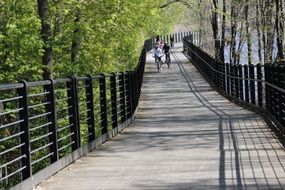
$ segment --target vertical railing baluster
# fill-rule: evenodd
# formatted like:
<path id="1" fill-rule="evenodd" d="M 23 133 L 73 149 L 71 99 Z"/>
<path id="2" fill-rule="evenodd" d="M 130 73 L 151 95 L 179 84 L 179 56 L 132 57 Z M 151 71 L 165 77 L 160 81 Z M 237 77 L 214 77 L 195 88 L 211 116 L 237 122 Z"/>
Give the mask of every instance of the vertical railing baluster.
<path id="1" fill-rule="evenodd" d="M 273 88 L 274 92 L 273 95 L 274 93 L 274 100 L 273 98 L 274 104 L 274 108 L 275 118 L 278 120 L 276 121 L 280 121 L 280 114 L 279 110 L 280 111 L 279 107 L 280 107 L 279 91 L 275 88 Z M 280 86 L 279 83 L 279 66 L 277 64 L 273 64 L 273 74 L 274 78 L 273 83 L 274 85 L 279 87 Z"/>
<path id="2" fill-rule="evenodd" d="M 223 91 L 226 92 L 226 64 L 223 62 L 221 62 L 221 71 L 222 73 L 221 78 L 223 86 Z"/>
<path id="3" fill-rule="evenodd" d="M 267 110 L 270 111 L 270 95 L 271 97 L 270 93 L 271 95 L 270 90 L 270 86 L 266 83 L 269 83 L 269 64 L 265 64 L 264 66 L 264 70 L 265 74 L 264 73 L 265 81 L 265 105 Z"/>
<path id="4" fill-rule="evenodd" d="M 236 65 L 233 66 L 234 75 L 235 79 L 234 78 L 235 88 L 235 98 L 239 99 L 240 91 L 239 86 L 240 88 L 239 84 L 239 81 L 238 76 L 239 78 L 238 73 L 238 66 Z"/>
<path id="5" fill-rule="evenodd" d="M 258 105 L 259 107 L 263 107 L 263 93 L 262 80 L 261 82 L 262 78 L 262 69 L 260 64 L 258 64 L 256 65 L 257 71 L 257 78 L 258 80 L 257 85 L 258 101 Z"/>
<path id="6" fill-rule="evenodd" d="M 100 90 L 100 105 L 101 123 L 101 131 L 102 135 L 108 132 L 108 127 L 107 110 L 107 106 L 106 89 L 106 76 L 104 74 L 100 74 L 99 84 Z"/>
<path id="7" fill-rule="evenodd" d="M 132 71 L 130 72 L 131 76 L 131 88 L 133 93 L 132 94 L 132 116 L 136 108 L 137 92 L 137 88 L 135 75 L 135 71 Z"/>
<path id="8" fill-rule="evenodd" d="M 234 98 L 235 94 L 235 90 L 234 77 L 233 79 L 234 73 L 234 65 L 232 64 L 230 64 L 230 74 L 231 88 L 231 96 L 233 96 Z"/>
<path id="9" fill-rule="evenodd" d="M 256 94 L 255 85 L 255 80 L 254 82 L 255 77 L 255 73 L 254 68 L 255 68 L 252 64 L 250 65 L 249 66 L 249 70 L 250 86 L 250 94 L 251 104 L 255 105 L 256 103 L 256 97 L 255 92 Z"/>
<path id="10" fill-rule="evenodd" d="M 238 68 L 239 84 L 239 97 L 241 101 L 244 101 L 244 95 L 243 80 L 243 76 L 244 78 L 243 73 L 243 66 L 241 65 L 239 65 Z"/>
<path id="11" fill-rule="evenodd" d="M 93 81 L 92 76 L 88 75 L 88 79 L 84 81 L 86 86 L 85 88 L 86 94 L 87 117 L 88 131 L 89 135 L 88 138 L 88 142 L 91 142 L 95 140 L 95 119 L 94 112 L 95 114 L 94 107 L 94 102 L 93 85 Z"/>
<path id="12" fill-rule="evenodd" d="M 136 88 L 135 86 L 136 90 L 136 96 L 135 107 L 135 111 L 137 109 L 139 101 L 140 92 L 139 77 L 139 73 L 138 75 L 139 71 L 138 70 L 136 71 L 134 71 L 135 84 Z"/>
<path id="13" fill-rule="evenodd" d="M 274 90 L 270 85 L 269 87 L 270 94 L 269 101 L 270 101 L 269 104 L 270 105 L 269 109 L 272 115 L 275 115 L 274 110 L 275 112 L 274 105 L 275 107 L 274 102 Z M 274 78 L 273 65 L 271 64 L 269 64 L 269 83 L 273 85 L 274 83 Z"/>
<path id="14" fill-rule="evenodd" d="M 226 63 L 226 90 L 227 94 L 231 95 L 229 94 L 231 94 L 230 89 L 231 89 L 230 86 L 231 86 L 230 81 L 230 67 L 229 63 Z"/>
<path id="15" fill-rule="evenodd" d="M 280 100 L 281 104 L 280 107 L 281 119 L 281 123 L 284 127 L 285 125 L 285 102 L 284 104 L 285 100 L 285 93 L 281 92 L 280 93 Z M 280 70 L 279 68 L 280 76 L 280 88 L 285 89 L 285 64 L 284 66 L 283 64 L 279 66 Z"/>
<path id="16" fill-rule="evenodd" d="M 71 81 L 69 82 L 67 82 L 67 86 L 68 104 L 68 111 L 70 118 L 69 116 L 70 129 L 73 134 L 71 137 L 72 143 L 73 141 L 72 147 L 72 151 L 77 150 L 81 145 L 80 135 L 79 124 L 78 117 L 79 119 L 78 112 L 78 103 L 77 98 L 78 100 L 77 91 L 77 81 L 75 77 L 70 77 Z"/>
<path id="17" fill-rule="evenodd" d="M 246 65 L 244 65 L 244 77 L 245 79 L 244 84 L 245 98 L 245 102 L 249 103 L 249 81 L 248 77 L 249 75 L 248 66 Z"/>
<path id="18" fill-rule="evenodd" d="M 50 103 L 46 105 L 46 111 L 51 113 L 48 116 L 48 122 L 52 123 L 48 126 L 48 128 L 49 132 L 53 134 L 51 135 L 49 135 L 49 142 L 52 143 L 50 147 L 50 152 L 53 153 L 50 158 L 52 163 L 56 162 L 59 158 L 58 153 L 57 131 L 57 127 L 56 120 L 57 122 L 56 115 L 56 105 L 55 100 L 54 83 L 53 79 L 49 79 L 50 83 L 49 85 L 45 85 L 44 87 L 46 92 L 48 92 L 47 97 L 47 102 L 49 102 Z"/>
<path id="19" fill-rule="evenodd" d="M 132 86 L 131 73 L 129 70 L 127 73 L 127 86 L 126 86 L 128 90 L 128 101 L 127 99 L 129 109 L 128 112 L 128 116 L 127 114 L 128 119 L 132 117 L 132 113 L 133 107 L 132 103 L 133 97 L 133 91 Z"/>
<path id="20" fill-rule="evenodd" d="M 217 61 L 218 62 L 217 60 L 213 60 L 212 64 L 211 64 L 213 68 L 214 69 L 210 68 L 208 68 L 212 71 L 212 75 L 214 80 L 214 83 L 217 87 L 218 85 L 218 74 L 217 69 L 218 65 Z"/>
<path id="21" fill-rule="evenodd" d="M 30 144 L 30 131 L 29 120 L 28 101 L 28 86 L 26 81 L 22 81 L 19 83 L 23 84 L 23 87 L 17 90 L 18 97 L 22 97 L 19 100 L 19 108 L 21 109 L 19 112 L 19 120 L 21 120 L 20 124 L 20 132 L 23 132 L 20 136 L 20 143 L 24 145 L 22 146 L 21 147 L 21 156 L 23 156 L 21 160 L 21 167 L 23 167 L 22 174 L 22 180 L 24 180 L 30 177 L 31 177 L 32 172 L 31 165 Z"/>
<path id="22" fill-rule="evenodd" d="M 121 118 L 120 122 L 122 123 L 126 121 L 126 98 L 125 81 L 125 76 L 124 72 L 121 72 L 119 78 L 120 81 L 119 81 L 120 101 L 120 108 Z"/>
<path id="23" fill-rule="evenodd" d="M 117 109 L 117 86 L 116 73 L 112 73 L 111 78 L 110 76 L 110 80 L 111 88 L 110 86 L 111 93 L 112 115 L 112 128 L 114 129 L 118 126 Z"/>

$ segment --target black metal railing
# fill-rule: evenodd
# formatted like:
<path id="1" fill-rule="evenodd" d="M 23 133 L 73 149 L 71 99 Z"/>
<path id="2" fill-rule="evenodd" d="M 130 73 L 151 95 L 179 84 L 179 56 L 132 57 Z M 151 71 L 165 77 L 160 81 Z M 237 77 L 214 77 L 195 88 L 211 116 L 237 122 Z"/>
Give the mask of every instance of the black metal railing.
<path id="1" fill-rule="evenodd" d="M 186 31 L 184 32 L 180 32 L 166 35 L 162 35 L 161 37 L 163 41 L 169 43 L 170 45 L 170 37 L 173 37 L 174 41 L 174 43 L 184 42 L 183 41 L 183 39 L 186 37 L 190 38 L 190 39 L 193 43 L 199 45 L 197 44 L 201 44 L 200 39 L 200 35 L 198 31 Z"/>
<path id="2" fill-rule="evenodd" d="M 97 76 L 73 77 L 62 79 L 32 82 L 28 82 L 22 81 L 18 84 L 4 85 L 0 85 L 0 189 L 5 188 L 9 188 L 27 179 L 34 180 L 38 178 L 34 184 L 43 180 L 46 174 L 36 177 L 35 174 L 40 172 L 60 160 L 64 160 L 58 170 L 79 157 L 75 155 L 84 154 L 85 148 L 89 151 L 99 144 L 105 141 L 113 135 L 116 134 L 132 121 L 133 117 L 138 105 L 140 96 L 144 70 L 146 59 L 146 53 L 152 49 L 152 39 L 145 41 L 144 47 L 141 53 L 138 65 L 133 71 L 105 74 L 101 74 Z"/>
<path id="3" fill-rule="evenodd" d="M 190 39 L 186 37 L 183 42 L 185 55 L 189 57 L 195 66 L 210 83 L 214 87 L 228 97 L 252 109 L 261 113 L 269 119 L 271 124 L 270 125 L 279 137 L 284 140 L 285 130 L 284 131 L 285 123 L 285 67 L 284 63 L 269 64 L 261 65 L 260 64 L 254 65 L 236 65 L 220 62 L 222 61 L 217 60 L 207 53 L 192 43 Z"/>

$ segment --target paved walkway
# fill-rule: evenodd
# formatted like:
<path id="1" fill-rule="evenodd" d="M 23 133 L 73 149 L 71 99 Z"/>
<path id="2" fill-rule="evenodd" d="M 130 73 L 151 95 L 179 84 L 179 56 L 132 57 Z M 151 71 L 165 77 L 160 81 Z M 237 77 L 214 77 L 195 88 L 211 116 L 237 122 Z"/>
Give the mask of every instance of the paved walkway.
<path id="1" fill-rule="evenodd" d="M 141 189 L 170 190 L 241 189 L 285 189 L 285 156 L 284 149 L 259 116 L 236 105 L 221 96 L 210 87 L 196 70 L 180 52 L 176 52 L 171 69 L 167 69 L 164 64 L 162 73 L 157 73 L 150 55 L 149 58 L 152 62 L 147 64 L 140 106 L 134 125 L 112 140 L 102 145 L 101 150 L 93 151 L 87 155 L 38 186 L 38 190 L 80 190 L 107 189 L 114 190 Z"/>

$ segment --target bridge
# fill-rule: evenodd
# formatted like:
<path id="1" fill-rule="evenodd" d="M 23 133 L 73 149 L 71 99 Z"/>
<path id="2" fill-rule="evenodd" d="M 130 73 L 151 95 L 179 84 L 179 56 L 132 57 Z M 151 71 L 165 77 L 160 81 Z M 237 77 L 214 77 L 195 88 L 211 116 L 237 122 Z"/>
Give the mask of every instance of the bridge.
<path id="1" fill-rule="evenodd" d="M 15 101 L 19 102 L 16 109 L 2 112 L 0 116 L 6 120 L 1 123 L 1 130 L 19 124 L 19 130 L 2 137 L 1 142 L 17 137 L 18 141 L 8 145 L 0 151 L 3 158 L 0 167 L 2 171 L 1 181 L 3 188 L 48 190 L 49 189 L 206 189 L 283 189 L 285 185 L 285 155 L 283 143 L 284 137 L 284 77 L 283 66 L 267 65 L 246 66 L 225 64 L 217 61 L 193 43 L 193 39 L 187 37 L 189 33 L 179 33 L 176 39 L 175 49 L 171 55 L 172 63 L 170 70 L 164 65 L 161 73 L 157 73 L 151 53 L 146 53 L 152 48 L 151 41 L 147 41 L 141 55 L 139 64 L 135 71 L 99 75 L 94 77 L 90 76 L 28 83 L 24 81 L 18 84 L 0 86 L 1 91 L 16 92 L 17 96 L 7 96 L 1 100 L 4 105 L 8 102 Z M 8 122 L 6 116 L 15 112 L 18 119 Z M 18 149 L 17 156 L 8 159 L 7 154 Z M 29 110 L 43 105 L 42 113 Z M 47 124 L 39 122 L 38 117 L 44 117 Z M 14 183 L 13 187 L 8 187 L 9 183 Z M 66 109 L 65 115 L 59 112 Z"/>

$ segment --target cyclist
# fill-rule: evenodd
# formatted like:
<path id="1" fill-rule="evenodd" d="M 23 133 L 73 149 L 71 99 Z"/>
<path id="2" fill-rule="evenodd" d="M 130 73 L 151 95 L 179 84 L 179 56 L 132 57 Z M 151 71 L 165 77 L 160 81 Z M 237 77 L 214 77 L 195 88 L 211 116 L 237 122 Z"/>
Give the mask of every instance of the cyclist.
<path id="1" fill-rule="evenodd" d="M 169 69 L 171 63 L 170 54 L 170 47 L 167 42 L 165 42 L 163 47 L 163 51 L 166 57 L 165 56 L 165 61 L 167 64 Z"/>
<path id="2" fill-rule="evenodd" d="M 174 34 L 170 36 L 170 40 L 171 48 L 175 47 L 174 46 Z"/>
<path id="3" fill-rule="evenodd" d="M 155 62 L 159 73 L 160 72 L 162 71 L 161 65 L 164 63 L 162 63 L 162 59 L 163 55 L 162 50 L 160 47 L 156 46 L 155 47 L 153 54 L 154 59 L 155 57 Z"/>

